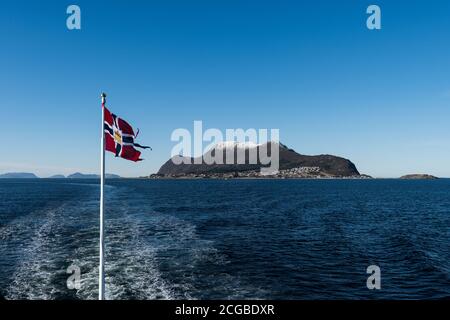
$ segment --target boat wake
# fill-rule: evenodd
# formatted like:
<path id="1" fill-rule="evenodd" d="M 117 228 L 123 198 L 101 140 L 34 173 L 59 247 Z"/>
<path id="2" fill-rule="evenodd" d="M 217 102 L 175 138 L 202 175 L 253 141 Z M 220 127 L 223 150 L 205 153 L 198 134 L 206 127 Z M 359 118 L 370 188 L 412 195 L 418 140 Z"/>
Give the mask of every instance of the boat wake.
<path id="1" fill-rule="evenodd" d="M 232 298 L 234 293 L 242 286 L 238 279 L 220 271 L 228 262 L 227 258 L 216 250 L 212 241 L 200 239 L 193 224 L 172 215 L 151 210 L 151 206 L 144 197 L 132 192 L 125 187 L 115 187 L 109 186 L 106 194 L 105 233 L 105 295 L 107 299 L 194 299 L 201 298 L 206 286 L 213 285 L 230 292 L 225 297 Z M 0 228 L 0 255 L 5 258 L 0 268 L 7 276 L 2 278 L 1 284 L 5 291 L 0 292 L 6 299 L 98 299 L 98 231 L 98 193 L 91 190 L 80 197 L 68 199 L 61 203 L 56 203 L 13 219 Z M 70 275 L 65 271 L 72 265 L 79 267 L 81 272 L 80 282 L 82 286 L 77 290 L 68 290 L 66 281 Z M 219 272 L 208 275 L 200 275 L 198 269 L 205 265 L 215 267 Z M 256 292 L 249 288 L 248 292 Z"/>

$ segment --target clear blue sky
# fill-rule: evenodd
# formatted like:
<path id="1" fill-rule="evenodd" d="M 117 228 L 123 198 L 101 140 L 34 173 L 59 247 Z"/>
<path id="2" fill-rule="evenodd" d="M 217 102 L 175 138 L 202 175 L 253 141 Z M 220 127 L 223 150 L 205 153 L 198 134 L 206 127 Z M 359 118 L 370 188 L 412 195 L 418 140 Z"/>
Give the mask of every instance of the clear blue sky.
<path id="1" fill-rule="evenodd" d="M 279 128 L 281 141 L 303 154 L 335 154 L 351 159 L 361 172 L 380 177 L 394 177 L 408 173 L 421 172 L 450 177 L 450 1 L 235 1 L 231 0 L 199 1 L 80 1 L 18 1 L 3 1 L 0 13 L 0 112 L 3 136 L 0 157 L 0 171 L 31 171 L 43 176 L 59 173 L 99 172 L 100 92 L 107 91 L 109 108 L 142 130 L 138 141 L 152 146 L 154 151 L 144 151 L 145 161 L 136 164 L 108 155 L 106 171 L 128 176 L 154 173 L 169 156 L 174 143 L 169 140 L 175 128 L 192 128 L 194 120 L 202 120 L 206 128 Z M 366 28 L 366 7 L 376 3 L 382 8 L 382 31 L 371 31 Z M 66 27 L 66 7 L 71 4 L 80 5 L 82 14 L 82 30 L 70 32 Z"/>

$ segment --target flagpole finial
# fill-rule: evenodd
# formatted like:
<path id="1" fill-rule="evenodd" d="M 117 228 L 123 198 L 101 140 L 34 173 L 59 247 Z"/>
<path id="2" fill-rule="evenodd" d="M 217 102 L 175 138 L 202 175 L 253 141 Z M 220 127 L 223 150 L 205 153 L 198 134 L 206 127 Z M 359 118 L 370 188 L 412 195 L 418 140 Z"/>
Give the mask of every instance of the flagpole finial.
<path id="1" fill-rule="evenodd" d="M 106 95 L 104 92 L 101 94 L 102 104 L 105 104 L 106 100 Z"/>

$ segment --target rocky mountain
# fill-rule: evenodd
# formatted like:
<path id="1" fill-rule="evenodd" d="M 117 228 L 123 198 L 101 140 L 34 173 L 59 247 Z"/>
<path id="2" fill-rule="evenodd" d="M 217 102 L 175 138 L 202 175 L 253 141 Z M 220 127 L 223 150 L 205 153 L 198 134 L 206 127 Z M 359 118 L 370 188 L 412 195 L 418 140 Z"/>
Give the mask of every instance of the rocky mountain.
<path id="1" fill-rule="evenodd" d="M 262 165 L 259 155 L 255 164 L 250 164 L 249 157 L 251 149 L 256 149 L 256 154 L 259 154 L 260 149 L 264 147 L 263 153 L 270 156 L 272 148 L 277 146 L 274 142 L 269 142 L 261 145 L 226 142 L 217 145 L 203 155 L 203 159 L 198 158 L 197 161 L 202 164 L 193 164 L 196 163 L 194 158 L 182 158 L 190 163 L 175 164 L 174 161 L 181 160 L 172 158 L 162 165 L 157 174 L 152 177 L 163 177 L 258 177 L 262 167 L 267 167 L 267 165 Z M 332 155 L 318 155 L 312 156 L 300 154 L 280 143 L 279 146 L 279 173 L 275 176 L 280 177 L 302 177 L 306 178 L 323 177 L 361 177 L 356 167 L 350 160 Z M 234 163 L 236 163 L 238 148 L 245 153 L 245 160 L 244 164 L 208 164 L 203 160 L 208 157 L 215 157 L 217 152 L 223 152 L 216 155 L 223 155 L 223 163 L 227 152 L 231 150 L 234 154 Z"/>
<path id="2" fill-rule="evenodd" d="M 18 172 L 12 172 L 10 173 L 0 174 L 0 178 L 4 178 L 21 179 L 38 178 L 34 173 Z"/>

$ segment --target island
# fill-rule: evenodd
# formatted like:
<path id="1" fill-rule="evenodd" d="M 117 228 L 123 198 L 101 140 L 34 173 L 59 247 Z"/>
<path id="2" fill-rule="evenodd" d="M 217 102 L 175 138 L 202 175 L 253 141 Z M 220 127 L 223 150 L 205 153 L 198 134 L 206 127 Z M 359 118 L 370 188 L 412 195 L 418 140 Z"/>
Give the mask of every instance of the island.
<path id="1" fill-rule="evenodd" d="M 0 174 L 0 178 L 5 179 L 34 179 L 39 178 L 34 173 L 20 172 L 10 172 L 12 173 L 8 173 Z"/>
<path id="2" fill-rule="evenodd" d="M 53 175 L 49 177 L 47 178 L 49 179 L 64 179 L 65 177 L 64 175 L 60 174 L 55 174 L 57 175 Z"/>
<path id="3" fill-rule="evenodd" d="M 73 174 L 71 174 L 66 177 L 64 175 L 60 174 L 53 175 L 44 179 L 99 179 L 101 175 L 95 174 L 85 174 L 77 172 Z M 8 173 L 0 174 L 0 179 L 38 179 L 40 178 L 33 173 L 21 172 L 12 172 Z M 114 174 L 107 173 L 104 178 L 111 179 L 117 179 L 121 178 L 121 176 Z"/>
<path id="4" fill-rule="evenodd" d="M 67 176 L 68 179 L 99 179 L 100 177 L 100 175 L 96 174 L 85 174 L 77 172 Z M 122 178 L 118 175 L 106 173 L 105 176 L 105 178 L 110 179 L 115 179 Z"/>
<path id="5" fill-rule="evenodd" d="M 432 175 L 426 174 L 409 174 L 403 176 L 399 178 L 401 179 L 418 180 L 420 179 L 423 180 L 429 180 L 440 179 L 437 177 Z"/>
<path id="6" fill-rule="evenodd" d="M 196 159 L 192 158 L 183 158 L 184 163 L 176 164 L 180 159 L 171 158 L 163 164 L 157 173 L 149 176 L 150 179 L 195 178 L 217 178 L 221 179 L 238 178 L 277 178 L 281 179 L 288 178 L 350 178 L 367 179 L 371 176 L 360 174 L 353 162 L 344 158 L 332 155 L 325 154 L 312 156 L 300 154 L 281 143 L 269 142 L 258 145 L 248 145 L 240 143 L 227 142 L 216 145 L 202 156 Z M 249 160 L 250 151 L 254 151 L 259 154 L 259 148 L 266 148 L 269 154 L 274 146 L 279 148 L 279 171 L 273 174 L 261 174 L 261 168 L 268 167 L 262 164 L 258 156 L 257 162 L 252 164 Z M 245 162 L 242 164 L 209 164 L 205 163 L 204 159 L 209 156 L 215 156 L 216 152 L 221 151 L 224 158 L 227 152 L 231 148 L 235 158 L 239 147 L 245 154 Z M 251 148 L 256 148 L 256 150 L 251 150 Z"/>

